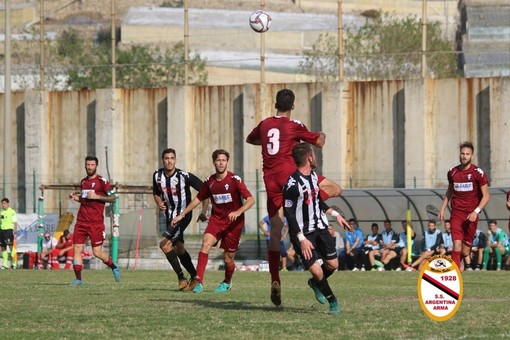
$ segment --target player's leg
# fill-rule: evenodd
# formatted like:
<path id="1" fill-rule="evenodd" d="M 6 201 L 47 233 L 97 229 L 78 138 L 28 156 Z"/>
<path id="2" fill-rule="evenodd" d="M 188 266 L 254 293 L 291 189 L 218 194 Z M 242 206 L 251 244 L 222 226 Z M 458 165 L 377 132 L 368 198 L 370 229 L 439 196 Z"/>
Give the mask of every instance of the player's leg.
<path id="1" fill-rule="evenodd" d="M 178 258 L 173 246 L 173 238 L 175 237 L 177 229 L 172 226 L 168 220 L 167 223 L 167 229 L 163 233 L 163 237 L 160 241 L 159 246 L 162 251 L 176 274 L 179 282 L 178 289 L 181 290 L 185 288 L 188 283 L 185 277 Z"/>
<path id="2" fill-rule="evenodd" d="M 465 236 L 464 228 L 468 228 L 467 224 L 464 226 L 465 220 L 465 216 L 463 216 L 454 210 L 452 210 L 450 219 L 451 221 L 451 233 L 453 244 L 451 258 L 456 264 L 460 270 L 461 265 L 462 243 Z"/>
<path id="3" fill-rule="evenodd" d="M 64 269 L 67 270 L 68 270 L 71 268 L 73 260 L 74 255 L 74 251 L 75 250 L 71 249 L 64 254 L 66 258 L 66 261 Z"/>
<path id="4" fill-rule="evenodd" d="M 505 248 L 501 245 L 499 245 L 494 248 L 494 250 L 496 258 L 496 270 L 499 271 L 501 270 L 502 262 L 502 255 L 505 254 Z"/>
<path id="5" fill-rule="evenodd" d="M 216 236 L 219 233 L 220 229 L 219 227 L 211 223 L 209 223 L 204 232 L 202 243 L 200 251 L 198 255 L 197 272 L 196 278 L 198 282 L 192 291 L 195 293 L 201 293 L 203 290 L 203 279 L 205 274 L 205 270 L 208 262 L 208 255 L 210 250 L 218 240 Z"/>
<path id="6" fill-rule="evenodd" d="M 172 240 L 173 245 L 176 253 L 181 263 L 189 274 L 190 276 L 190 283 L 196 279 L 196 270 L 194 266 L 190 255 L 185 248 L 184 233 L 187 227 L 191 221 L 191 215 L 188 216 L 190 217 L 186 217 L 180 221 L 175 227 L 177 231 L 175 235 Z M 185 287 L 189 290 L 190 287 Z"/>
<path id="7" fill-rule="evenodd" d="M 51 265 L 53 270 L 58 270 L 60 269 L 59 260 L 58 262 L 60 251 L 62 250 L 56 248 L 51 251 Z"/>
<path id="8" fill-rule="evenodd" d="M 113 275 L 116 282 L 120 282 L 121 276 L 120 272 L 120 268 L 114 263 L 111 256 L 107 253 L 102 251 L 102 245 L 104 241 L 105 235 L 105 227 L 103 223 L 99 225 L 94 225 L 90 227 L 89 237 L 92 245 L 93 255 L 97 258 L 101 259 L 103 263 L 111 269 Z"/>
<path id="9" fill-rule="evenodd" d="M 489 246 L 488 246 L 484 248 L 483 260 L 482 267 L 482 271 L 488 270 L 487 269 L 488 263 L 490 256 L 490 255 L 492 252 L 492 248 Z"/>
<path id="10" fill-rule="evenodd" d="M 225 274 L 224 279 L 215 290 L 216 293 L 223 293 L 229 291 L 232 287 L 232 277 L 235 270 L 235 265 L 234 258 L 236 253 L 234 252 L 230 252 L 224 251 L 224 268 Z"/>

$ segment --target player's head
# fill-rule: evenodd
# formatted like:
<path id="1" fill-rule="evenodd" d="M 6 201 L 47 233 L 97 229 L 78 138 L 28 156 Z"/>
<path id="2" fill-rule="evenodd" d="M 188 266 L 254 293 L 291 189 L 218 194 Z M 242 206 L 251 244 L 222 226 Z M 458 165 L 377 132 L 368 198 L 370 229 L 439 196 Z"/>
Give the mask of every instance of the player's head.
<path id="1" fill-rule="evenodd" d="M 175 169 L 176 159 L 176 154 L 175 150 L 171 148 L 166 148 L 168 149 L 163 150 L 161 157 L 161 161 L 163 165 L 165 170 L 172 171 Z"/>
<path id="2" fill-rule="evenodd" d="M 70 233 L 68 229 L 67 229 L 63 231 L 63 237 L 67 239 Z"/>
<path id="3" fill-rule="evenodd" d="M 1 204 L 3 209 L 7 209 L 9 206 L 9 202 L 10 202 L 8 198 L 4 198 L 1 200 Z"/>
<path id="4" fill-rule="evenodd" d="M 377 234 L 379 230 L 379 227 L 377 223 L 372 223 L 371 228 L 371 230 L 373 234 Z"/>
<path id="5" fill-rule="evenodd" d="M 293 147 L 292 154 L 295 163 L 298 168 L 303 167 L 309 164 L 312 169 L 317 167 L 316 162 L 314 151 L 310 143 L 304 142 L 300 142 L 302 143 L 297 144 Z"/>
<path id="6" fill-rule="evenodd" d="M 228 163 L 230 156 L 228 152 L 226 150 L 222 149 L 218 149 L 213 152 L 212 157 L 216 172 L 216 174 L 222 174 L 226 172 L 227 171 Z"/>
<path id="7" fill-rule="evenodd" d="M 45 232 L 44 235 L 44 239 L 48 241 L 50 240 L 51 236 L 49 232 Z"/>
<path id="8" fill-rule="evenodd" d="M 384 223 L 384 227 L 386 231 L 390 231 L 391 229 L 391 220 L 387 219 L 385 221 L 384 219 L 383 225 Z"/>
<path id="9" fill-rule="evenodd" d="M 459 145 L 460 154 L 459 157 L 461 165 L 465 167 L 471 164 L 474 151 L 474 147 L 472 143 L 468 141 L 465 141 Z"/>
<path id="10" fill-rule="evenodd" d="M 293 92 L 291 90 L 287 89 L 283 89 L 277 92 L 276 99 L 275 108 L 280 112 L 285 112 L 290 111 L 294 108 L 294 104 L 295 96 Z"/>
<path id="11" fill-rule="evenodd" d="M 429 232 L 433 233 L 435 231 L 436 227 L 436 221 L 432 219 L 431 218 L 428 222 L 428 228 Z"/>
<path id="12" fill-rule="evenodd" d="M 353 229 L 357 227 L 357 224 L 355 219 L 354 218 L 350 218 L 348 221 L 348 223 L 352 228 Z"/>
<path id="13" fill-rule="evenodd" d="M 446 220 L 444 220 L 444 227 L 446 232 L 448 232 L 450 230 L 451 226 L 450 220 L 448 219 Z"/>
<path id="14" fill-rule="evenodd" d="M 494 233 L 495 231 L 496 233 L 497 227 L 497 221 L 495 220 L 491 220 L 489 223 L 489 230 Z"/>
<path id="15" fill-rule="evenodd" d="M 97 168 L 98 164 L 98 158 L 94 156 L 89 156 L 91 155 L 85 157 L 85 167 L 87 175 L 90 177 L 94 176 L 96 173 Z"/>

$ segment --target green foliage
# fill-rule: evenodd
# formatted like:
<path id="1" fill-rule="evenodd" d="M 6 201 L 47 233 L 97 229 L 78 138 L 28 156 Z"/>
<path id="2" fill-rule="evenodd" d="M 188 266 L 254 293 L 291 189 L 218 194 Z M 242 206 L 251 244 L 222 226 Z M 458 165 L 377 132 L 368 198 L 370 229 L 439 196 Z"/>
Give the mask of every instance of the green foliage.
<path id="1" fill-rule="evenodd" d="M 138 45 L 133 45 L 123 49 L 117 48 L 116 53 L 116 85 L 120 88 L 140 88 L 161 87 L 184 84 L 185 61 L 184 46 L 183 42 L 178 42 L 163 51 L 158 47 L 154 47 Z M 57 42 L 57 49 L 61 64 L 67 65 L 68 86 L 73 89 L 92 88 L 109 88 L 111 84 L 111 37 L 104 33 L 99 36 L 96 43 L 82 39 L 77 31 L 67 30 L 62 33 Z M 206 64 L 199 54 L 195 54 L 189 61 L 189 84 L 194 85 L 202 85 L 207 83 L 207 73 L 205 69 Z"/>
<path id="2" fill-rule="evenodd" d="M 349 29 L 345 30 L 344 45 L 345 74 L 349 77 L 354 77 L 360 79 L 390 79 L 415 78 L 421 76 L 422 21 L 414 16 L 399 18 L 391 14 L 386 13 L 381 16 L 372 20 L 367 20 L 364 26 L 358 29 Z M 439 22 L 428 22 L 427 27 L 427 73 L 439 77 L 454 77 L 458 75 L 456 59 L 452 43 L 442 37 L 441 26 Z M 338 68 L 338 42 L 336 36 L 325 34 L 320 36 L 311 51 L 305 52 L 305 60 L 300 66 L 303 72 L 314 75 L 320 80 L 337 80 Z"/>

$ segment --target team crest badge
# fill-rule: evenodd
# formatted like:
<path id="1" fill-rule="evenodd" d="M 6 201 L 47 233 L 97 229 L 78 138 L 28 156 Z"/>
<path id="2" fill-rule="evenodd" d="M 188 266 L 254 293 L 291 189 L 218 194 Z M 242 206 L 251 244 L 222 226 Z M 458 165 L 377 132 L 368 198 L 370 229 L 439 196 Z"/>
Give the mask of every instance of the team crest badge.
<path id="1" fill-rule="evenodd" d="M 462 299 L 463 287 L 462 277 L 458 267 L 449 256 L 441 255 L 436 255 L 431 257 L 421 269 L 418 279 L 418 296 L 420 303 L 422 309 L 428 317 L 435 321 L 441 322 L 449 320 L 457 311 L 460 305 Z"/>

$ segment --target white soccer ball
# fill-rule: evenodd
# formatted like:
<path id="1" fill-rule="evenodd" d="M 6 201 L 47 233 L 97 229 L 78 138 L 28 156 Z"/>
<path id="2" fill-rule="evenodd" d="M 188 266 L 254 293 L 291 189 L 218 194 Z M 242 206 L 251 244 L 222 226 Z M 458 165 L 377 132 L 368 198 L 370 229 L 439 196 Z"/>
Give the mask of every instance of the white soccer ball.
<path id="1" fill-rule="evenodd" d="M 271 24 L 271 18 L 269 14 L 261 10 L 256 10 L 258 11 L 253 12 L 250 16 L 249 22 L 250 26 L 255 32 L 260 33 L 266 32 L 269 28 Z"/>

